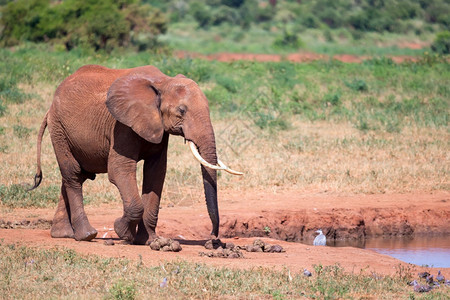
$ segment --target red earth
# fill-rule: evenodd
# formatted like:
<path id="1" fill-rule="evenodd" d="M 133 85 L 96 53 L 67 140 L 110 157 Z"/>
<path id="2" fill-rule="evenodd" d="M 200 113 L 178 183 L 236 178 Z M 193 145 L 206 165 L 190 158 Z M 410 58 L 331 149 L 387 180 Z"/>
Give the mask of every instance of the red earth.
<path id="1" fill-rule="evenodd" d="M 299 63 L 304 62 L 308 62 L 316 60 L 325 60 L 330 58 L 326 55 L 308 52 L 303 52 L 293 53 L 288 55 L 270 54 L 233 53 L 224 52 L 206 55 L 197 53 L 179 51 L 174 54 L 179 58 L 185 58 L 189 57 L 210 60 L 215 60 L 223 62 L 229 62 L 241 60 L 245 60 L 263 62 L 270 62 L 289 61 Z M 345 54 L 331 56 L 332 59 L 347 63 L 360 63 L 372 57 L 368 56 L 360 56 Z M 391 59 L 398 64 L 406 61 L 417 61 L 419 57 L 404 55 L 392 56 L 385 56 Z"/>
<path id="2" fill-rule="evenodd" d="M 380 254 L 370 250 L 350 247 L 317 247 L 298 243 L 298 241 L 311 241 L 319 228 L 323 229 L 329 238 L 361 240 L 376 236 L 450 235 L 448 223 L 450 216 L 450 193 L 446 191 L 426 192 L 418 192 L 410 194 L 357 195 L 345 196 L 316 193 L 303 194 L 294 190 L 278 192 L 255 191 L 241 192 L 226 190 L 220 192 L 221 240 L 241 246 L 251 244 L 258 236 L 268 243 L 281 245 L 287 252 L 281 253 L 256 253 L 244 252 L 244 258 L 227 259 L 200 256 L 199 252 L 207 252 L 203 245 L 209 237 L 211 225 L 204 203 L 200 203 L 190 206 L 161 207 L 157 233 L 162 236 L 179 240 L 182 246 L 182 251 L 177 253 L 152 251 L 148 246 L 127 245 L 120 242 L 112 229 L 114 220 L 122 214 L 120 204 L 104 204 L 100 206 L 87 206 L 86 210 L 91 223 L 99 232 L 97 238 L 90 242 L 78 242 L 72 239 L 54 239 L 50 237 L 49 225 L 55 209 L 16 209 L 2 213 L 0 224 L 0 238 L 6 243 L 17 243 L 33 247 L 47 248 L 60 247 L 69 248 L 84 254 L 94 254 L 110 257 L 124 257 L 138 260 L 140 255 L 146 265 L 156 265 L 163 261 L 182 259 L 214 265 L 236 268 L 251 268 L 260 266 L 281 269 L 286 267 L 293 272 L 302 272 L 304 268 L 313 269 L 312 265 L 341 265 L 347 272 L 388 275 L 394 275 L 401 266 L 408 268 L 413 272 L 426 271 L 437 273 L 436 269 L 407 264 L 389 256 Z M 450 268 L 440 268 L 445 277 L 450 277 Z M 104 244 L 108 239 L 114 239 L 116 245 L 110 246 Z"/>

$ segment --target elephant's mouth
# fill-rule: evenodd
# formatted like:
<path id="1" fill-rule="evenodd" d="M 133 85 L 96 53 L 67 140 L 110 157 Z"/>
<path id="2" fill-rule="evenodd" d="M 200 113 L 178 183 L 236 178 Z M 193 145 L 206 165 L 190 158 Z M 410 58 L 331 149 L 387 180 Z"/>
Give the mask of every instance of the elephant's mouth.
<path id="1" fill-rule="evenodd" d="M 218 159 L 217 158 L 218 165 L 213 165 L 208 162 L 202 157 L 198 151 L 197 146 L 191 141 L 185 139 L 185 141 L 188 141 L 189 146 L 194 156 L 200 163 L 206 167 L 216 170 L 223 170 L 231 174 L 236 175 L 243 175 L 244 173 L 237 171 L 231 169 Z"/>

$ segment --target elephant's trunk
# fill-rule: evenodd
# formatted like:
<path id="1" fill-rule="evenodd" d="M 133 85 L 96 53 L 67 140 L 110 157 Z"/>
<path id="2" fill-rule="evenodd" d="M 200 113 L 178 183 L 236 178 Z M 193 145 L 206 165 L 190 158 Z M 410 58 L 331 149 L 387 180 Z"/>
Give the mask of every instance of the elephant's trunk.
<path id="1" fill-rule="evenodd" d="M 217 197 L 217 171 L 206 167 L 202 165 L 201 167 L 202 171 L 204 189 L 206 202 L 208 213 L 212 222 L 212 226 L 213 226 L 211 234 L 218 238 L 219 230 L 219 213 Z M 211 148 L 201 149 L 204 147 L 199 147 L 199 151 L 202 156 L 208 161 L 213 164 L 217 164 L 217 157 L 216 153 L 215 144 Z"/>
<path id="2" fill-rule="evenodd" d="M 211 234 L 218 238 L 219 230 L 219 213 L 217 197 L 217 171 L 206 167 L 202 165 L 201 167 L 202 171 L 204 190 L 206 202 L 208 213 L 212 222 L 212 226 L 213 226 Z M 200 141 L 196 143 L 201 156 L 207 161 L 212 164 L 217 165 L 217 158 L 215 141 L 214 134 L 211 130 L 207 137 L 205 137 Z"/>

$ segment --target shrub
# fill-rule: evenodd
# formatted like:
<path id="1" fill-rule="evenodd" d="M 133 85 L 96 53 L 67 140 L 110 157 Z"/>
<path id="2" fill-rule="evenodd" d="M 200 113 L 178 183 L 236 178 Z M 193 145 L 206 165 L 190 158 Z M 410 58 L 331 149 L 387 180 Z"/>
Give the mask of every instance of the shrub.
<path id="1" fill-rule="evenodd" d="M 200 28 L 207 28 L 211 23 L 211 18 L 210 7 L 206 6 L 200 2 L 195 1 L 190 4 L 189 10 L 189 14 L 193 16 L 196 21 L 197 21 Z"/>
<path id="2" fill-rule="evenodd" d="M 283 32 L 283 34 L 277 37 L 274 42 L 274 47 L 279 48 L 285 48 L 296 49 L 300 48 L 303 44 L 303 43 L 296 33 L 290 31 L 285 29 Z"/>
<path id="3" fill-rule="evenodd" d="M 166 30 L 166 18 L 160 11 L 148 5 L 143 5 L 137 0 L 114 1 L 110 0 L 86 1 L 67 0 L 55 3 L 49 0 L 35 0 L 27 1 L 23 0 L 8 3 L 2 10 L 2 16 L 0 23 L 3 27 L 3 31 L 0 37 L 0 43 L 7 46 L 13 46 L 22 41 L 45 42 L 49 41 L 55 44 L 64 44 L 68 50 L 80 46 L 92 48 L 96 50 L 104 49 L 112 51 L 113 47 L 135 45 L 139 51 L 155 45 L 157 36 Z M 143 43 L 141 34 L 147 34 Z M 140 37 L 132 41 L 131 37 Z"/>
<path id="4" fill-rule="evenodd" d="M 136 293 L 137 291 L 135 286 L 133 282 L 128 282 L 121 280 L 120 280 L 112 286 L 109 291 L 110 295 L 112 299 L 123 300 L 132 300 L 136 298 Z"/>
<path id="5" fill-rule="evenodd" d="M 339 92 L 335 92 L 335 93 L 326 93 L 322 100 L 325 105 L 328 106 L 339 106 L 341 103 L 341 96 Z"/>
<path id="6" fill-rule="evenodd" d="M 353 81 L 349 82 L 345 82 L 346 86 L 355 91 L 361 91 L 359 92 L 365 91 L 369 90 L 368 89 L 367 83 L 362 79 L 354 79 Z"/>
<path id="7" fill-rule="evenodd" d="M 450 54 L 450 31 L 444 31 L 437 34 L 435 39 L 431 46 L 431 49 L 435 52 L 441 54 Z"/>

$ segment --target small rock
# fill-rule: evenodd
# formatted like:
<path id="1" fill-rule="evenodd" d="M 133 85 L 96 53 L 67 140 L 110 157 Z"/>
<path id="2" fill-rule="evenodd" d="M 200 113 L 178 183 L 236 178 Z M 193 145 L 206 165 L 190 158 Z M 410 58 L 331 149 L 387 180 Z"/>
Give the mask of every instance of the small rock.
<path id="1" fill-rule="evenodd" d="M 164 288 L 167 287 L 168 283 L 167 278 L 163 278 L 162 282 L 160 284 L 160 288 Z"/>
<path id="2" fill-rule="evenodd" d="M 312 275 L 312 273 L 306 269 L 304 269 L 303 275 L 309 277 L 313 276 Z"/>
<path id="3" fill-rule="evenodd" d="M 438 275 L 437 273 L 436 280 L 439 282 L 443 282 L 445 281 L 445 277 L 442 275 L 440 270 L 438 270 Z"/>
<path id="4" fill-rule="evenodd" d="M 420 272 L 422 273 L 418 273 L 418 276 L 421 278 L 426 278 L 431 275 L 429 274 L 431 273 L 425 272 Z"/>
<path id="5" fill-rule="evenodd" d="M 422 293 L 431 291 L 432 287 L 431 287 L 427 285 L 421 285 L 417 283 L 414 286 L 414 291 L 417 292 Z"/>
<path id="6" fill-rule="evenodd" d="M 409 287 L 410 286 L 414 286 L 418 284 L 419 283 L 415 280 L 412 280 L 414 281 L 408 282 Z"/>
<path id="7" fill-rule="evenodd" d="M 111 239 L 109 239 L 105 241 L 104 240 L 104 244 L 110 246 L 115 245 L 114 241 Z"/>

